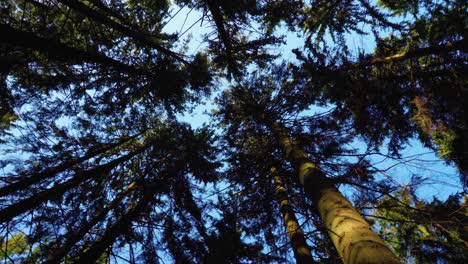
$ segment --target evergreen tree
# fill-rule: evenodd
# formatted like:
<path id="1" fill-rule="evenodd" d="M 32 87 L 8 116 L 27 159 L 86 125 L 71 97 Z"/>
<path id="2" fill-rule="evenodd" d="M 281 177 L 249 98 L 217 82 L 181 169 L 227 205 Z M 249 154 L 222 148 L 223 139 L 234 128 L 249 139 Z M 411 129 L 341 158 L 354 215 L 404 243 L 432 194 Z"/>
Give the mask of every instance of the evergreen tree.
<path id="1" fill-rule="evenodd" d="M 306 153 L 307 143 L 303 148 L 300 142 L 291 136 L 294 130 L 290 132 L 284 124 L 284 119 L 288 116 L 295 116 L 305 109 L 300 103 L 293 105 L 288 101 L 289 97 L 295 99 L 292 95 L 297 90 L 297 83 L 289 82 L 289 67 L 282 67 L 274 68 L 267 74 L 260 74 L 260 78 L 250 77 L 243 83 L 233 88 L 220 99 L 220 103 L 223 107 L 219 114 L 225 124 L 231 126 L 231 129 L 239 129 L 244 125 L 258 135 L 263 131 L 268 131 L 273 139 L 271 143 L 283 152 L 285 158 L 295 170 L 296 178 L 312 201 L 324 227 L 325 227 L 339 254 L 345 263 L 360 263 L 367 262 L 378 263 L 382 262 L 391 263 L 399 263 L 397 259 L 383 241 L 370 227 L 357 211 L 335 186 L 333 180 L 326 176 L 322 169 Z M 307 132 L 299 128 L 297 130 L 303 132 L 303 136 Z M 282 100 L 284 94 L 286 99 Z"/>
<path id="2" fill-rule="evenodd" d="M 412 261 L 419 263 L 435 262 L 438 263 L 457 263 L 464 262 L 468 257 L 466 253 L 467 239 L 466 221 L 467 217 L 466 198 L 461 194 L 456 194 L 448 197 L 446 201 L 442 201 L 435 199 L 431 202 L 426 202 L 417 198 L 412 188 L 405 186 L 399 190 L 383 198 L 376 204 L 375 212 L 372 216 L 378 227 L 380 227 L 380 232 L 396 251 L 399 255 L 399 257 L 407 262 Z"/>
<path id="3" fill-rule="evenodd" d="M 370 141 L 378 145 L 386 138 L 390 138 L 390 146 L 396 154 L 407 140 L 417 134 L 423 143 L 437 151 L 440 157 L 455 164 L 460 171 L 462 182 L 466 181 L 467 148 L 465 103 L 466 91 L 466 19 L 466 3 L 462 1 L 407 1 L 401 4 L 391 1 L 378 1 L 378 5 L 374 6 L 367 1 L 336 1 L 332 4 L 319 1 L 305 13 L 304 29 L 309 30 L 311 35 L 318 35 L 317 40 L 324 41 L 325 33 L 336 34 L 336 45 L 323 42 L 318 44 L 310 39 L 306 44 L 308 51 L 297 56 L 304 62 L 303 69 L 307 72 L 305 78 L 311 78 L 309 89 L 319 89 L 323 91 L 322 100 L 334 103 L 346 114 L 353 118 L 356 129 Z M 372 54 L 359 50 L 357 56 L 350 51 L 344 40 L 346 31 L 358 34 L 373 34 L 377 45 Z M 371 30 L 362 31 L 358 25 L 365 26 Z M 391 35 L 385 32 L 386 27 L 392 29 Z"/>
<path id="4" fill-rule="evenodd" d="M 407 141 L 415 135 L 447 161 L 456 165 L 466 181 L 467 128 L 464 101 L 466 94 L 466 2 L 457 0 L 415 0 L 403 2 L 382 0 L 286 1 L 142 0 L 109 1 L 95 0 L 5 0 L 0 3 L 0 153 L 0 234 L 2 260 L 7 263 L 104 263 L 121 261 L 155 263 L 169 259 L 176 263 L 340 263 L 398 263 L 397 256 L 405 260 L 462 262 L 466 257 L 466 210 L 460 194 L 443 201 L 420 201 L 409 188 L 395 192 L 395 183 L 374 178 L 376 171 L 367 155 L 378 152 L 381 145 L 392 150 L 391 158 L 397 157 Z M 200 12 L 198 23 L 213 31 L 204 37 L 205 51 L 190 55 L 182 38 L 185 32 L 167 33 L 164 28 L 183 8 Z M 199 103 L 207 100 L 215 86 L 223 88 L 217 98 L 212 125 L 194 129 L 178 119 Z M 284 44 L 283 33 L 296 33 L 304 40 L 304 50 L 295 50 L 298 61 L 281 63 L 276 48 Z M 347 37 L 374 36 L 376 49 L 353 52 L 347 45 Z M 350 148 L 357 141 L 361 142 L 366 151 Z M 327 111 L 312 115 L 317 106 Z"/>

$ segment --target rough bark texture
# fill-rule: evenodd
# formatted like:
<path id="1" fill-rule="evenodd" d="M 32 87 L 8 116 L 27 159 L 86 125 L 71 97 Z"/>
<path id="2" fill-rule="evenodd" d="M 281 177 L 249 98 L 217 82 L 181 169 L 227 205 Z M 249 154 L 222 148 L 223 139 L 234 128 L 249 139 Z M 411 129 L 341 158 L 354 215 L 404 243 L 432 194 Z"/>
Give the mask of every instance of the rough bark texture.
<path id="1" fill-rule="evenodd" d="M 307 245 L 304 235 L 303 231 L 301 228 L 293 210 L 289 202 L 288 195 L 281 178 L 276 168 L 274 166 L 271 170 L 275 183 L 275 191 L 276 199 L 279 204 L 288 237 L 290 238 L 292 247 L 297 263 L 303 264 L 308 263 L 315 263 L 312 258 L 311 253 Z"/>
<path id="2" fill-rule="evenodd" d="M 309 159 L 307 155 L 288 135 L 285 127 L 277 123 L 270 123 L 273 132 L 280 143 L 287 158 L 298 170 L 298 177 L 300 182 L 304 187 L 305 191 L 309 194 L 316 205 L 318 213 L 324 226 L 328 231 L 330 237 L 344 263 L 348 264 L 361 263 L 401 263 L 398 259 L 379 236 L 373 231 L 368 223 L 315 164 Z"/>

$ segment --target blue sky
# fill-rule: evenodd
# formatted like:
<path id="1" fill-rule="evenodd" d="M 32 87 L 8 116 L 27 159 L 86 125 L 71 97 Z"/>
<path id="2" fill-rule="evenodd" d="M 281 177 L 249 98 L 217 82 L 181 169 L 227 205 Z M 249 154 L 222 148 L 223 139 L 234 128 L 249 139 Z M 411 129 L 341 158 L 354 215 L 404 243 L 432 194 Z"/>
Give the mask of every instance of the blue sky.
<path id="1" fill-rule="evenodd" d="M 422 198 L 430 200 L 434 197 L 444 200 L 450 195 L 457 192 L 463 191 L 459 179 L 458 172 L 454 166 L 447 165 L 445 161 L 441 160 L 431 149 L 426 148 L 416 139 L 412 139 L 401 153 L 405 161 L 391 159 L 376 155 L 372 156 L 372 162 L 376 164 L 376 167 L 385 171 L 379 174 L 379 177 L 386 178 L 391 178 L 391 180 L 403 186 L 409 183 L 412 177 L 416 175 L 426 178 L 417 188 L 417 194 Z M 200 21 L 201 13 L 195 10 L 191 10 L 184 8 L 163 28 L 167 32 L 185 32 L 182 38 L 192 38 L 188 46 L 189 54 L 193 55 L 204 48 L 203 39 L 204 35 L 213 32 L 213 28 L 207 28 L 208 24 L 206 21 L 202 24 Z M 206 123 L 210 122 L 208 114 L 215 107 L 212 102 L 213 97 L 202 104 L 197 106 L 192 112 L 179 115 L 179 119 L 189 123 L 194 127 L 199 127 Z M 295 48 L 301 48 L 303 41 L 296 33 L 281 31 L 279 34 L 285 35 L 286 45 L 273 49 L 273 51 L 282 54 L 281 59 L 288 61 L 295 61 L 295 55 L 290 51 Z M 375 45 L 372 35 L 365 36 L 353 34 L 347 36 L 346 40 L 349 50 L 354 51 L 357 55 L 358 50 L 365 50 L 371 52 Z M 225 79 L 219 79 L 220 90 L 227 87 L 228 83 Z"/>
<path id="2" fill-rule="evenodd" d="M 424 199 L 430 200 L 434 197 L 444 200 L 451 194 L 462 191 L 457 171 L 453 166 L 448 166 L 443 160 L 439 159 L 433 151 L 424 147 L 418 140 L 411 140 L 401 153 L 404 158 L 405 162 L 398 161 L 377 155 L 372 157 L 372 161 L 376 166 L 384 171 L 377 176 L 383 179 L 388 178 L 403 186 L 409 183 L 413 175 L 418 175 L 426 178 L 417 189 L 417 194 Z M 190 38 L 187 54 L 193 55 L 207 47 L 203 40 L 204 35 L 211 33 L 214 29 L 208 27 L 208 22 L 204 20 L 203 25 L 200 20 L 201 14 L 197 11 L 184 8 L 167 24 L 164 30 L 169 33 L 178 32 L 183 32 L 183 39 Z M 190 123 L 194 128 L 199 127 L 206 123 L 210 123 L 209 112 L 215 107 L 211 100 L 216 94 L 202 104 L 197 105 L 192 112 L 177 116 L 180 120 Z M 301 47 L 302 43 L 301 38 L 294 33 L 283 32 L 286 34 L 286 45 L 274 49 L 275 52 L 282 54 L 281 58 L 287 61 L 294 61 L 295 57 L 291 51 L 294 48 Z M 375 45 L 371 37 L 364 36 L 350 35 L 346 40 L 350 50 L 355 51 L 362 49 L 370 51 Z M 225 79 L 218 79 L 220 90 L 227 87 L 228 83 Z M 361 147 L 363 143 L 357 143 L 356 147 Z M 173 12 L 178 12 L 176 7 Z"/>

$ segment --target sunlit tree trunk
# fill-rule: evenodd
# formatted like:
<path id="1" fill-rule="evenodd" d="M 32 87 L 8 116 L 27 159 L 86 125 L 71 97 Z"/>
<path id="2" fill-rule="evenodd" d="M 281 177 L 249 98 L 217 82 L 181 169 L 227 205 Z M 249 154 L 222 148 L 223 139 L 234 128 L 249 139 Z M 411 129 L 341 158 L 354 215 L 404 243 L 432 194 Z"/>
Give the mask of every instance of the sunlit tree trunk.
<path id="1" fill-rule="evenodd" d="M 280 124 L 264 119 L 270 127 L 280 144 L 287 159 L 294 165 L 297 170 L 297 176 L 304 189 L 310 196 L 313 200 L 323 225 L 327 230 L 332 241 L 344 263 L 348 264 L 361 263 L 401 263 L 398 259 L 384 242 L 346 198 L 340 192 L 315 163 L 311 161 L 301 147 L 294 142 L 288 135 L 286 128 Z"/>
<path id="2" fill-rule="evenodd" d="M 275 193 L 276 199 L 279 204 L 288 237 L 290 238 L 292 247 L 297 263 L 305 264 L 306 263 L 314 263 L 309 249 L 306 242 L 303 231 L 301 228 L 293 210 L 289 202 L 288 196 L 281 177 L 276 167 L 272 167 L 271 170 L 273 177 L 274 175 L 275 189 Z"/>

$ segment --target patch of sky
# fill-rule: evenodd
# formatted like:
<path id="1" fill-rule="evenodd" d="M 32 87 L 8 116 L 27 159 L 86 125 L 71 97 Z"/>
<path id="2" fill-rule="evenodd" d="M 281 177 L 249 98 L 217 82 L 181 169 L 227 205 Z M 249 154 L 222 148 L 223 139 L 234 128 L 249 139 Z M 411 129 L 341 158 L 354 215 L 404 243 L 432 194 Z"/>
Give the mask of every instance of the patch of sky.
<path id="1" fill-rule="evenodd" d="M 380 155 L 370 155 L 371 162 L 382 171 L 378 177 L 382 178 L 389 178 L 396 183 L 402 186 L 410 184 L 412 180 L 420 177 L 416 192 L 422 199 L 430 199 L 434 197 L 444 200 L 451 194 L 462 191 L 457 172 L 454 166 L 448 164 L 437 156 L 434 151 L 425 147 L 416 139 L 411 139 L 401 152 L 402 159 L 395 159 L 384 157 Z M 209 26 L 207 22 L 203 20 L 203 14 L 198 11 L 187 8 L 175 7 L 173 16 L 163 29 L 168 33 L 182 33 L 181 38 L 185 38 L 186 47 L 188 54 L 194 55 L 207 47 L 205 39 L 216 34 L 215 29 Z M 216 107 L 214 103 L 214 98 L 219 95 L 219 92 L 227 88 L 229 84 L 225 78 L 216 80 L 217 91 L 209 98 L 203 100 L 201 104 L 193 105 L 190 110 L 177 116 L 179 120 L 189 123 L 195 129 L 211 122 L 209 115 Z M 274 54 L 280 55 L 276 62 L 285 61 L 293 63 L 298 63 L 292 49 L 298 49 L 304 51 L 303 46 L 305 37 L 303 33 L 291 32 L 283 24 L 275 35 L 283 37 L 284 44 L 269 50 Z M 345 42 L 349 51 L 355 56 L 362 52 L 371 53 L 377 44 L 369 26 L 362 25 L 360 29 L 368 34 L 359 34 L 353 33 L 345 35 Z M 308 110 L 299 114 L 298 117 L 327 113 L 333 106 L 321 106 L 313 105 Z M 365 152 L 365 144 L 361 141 L 355 141 L 352 147 Z M 405 21 L 411 20 L 408 14 L 393 18 L 392 22 Z M 389 35 L 394 34 L 390 28 L 379 33 L 383 35 Z M 327 35 L 324 40 L 329 44 L 333 42 L 331 36 Z"/>
<path id="2" fill-rule="evenodd" d="M 440 159 L 434 151 L 428 148 L 424 147 L 420 141 L 416 139 L 411 139 L 402 151 L 402 159 L 392 159 L 387 157 L 375 156 L 371 158 L 377 168 L 381 169 L 380 176 L 390 179 L 401 186 L 407 186 L 415 184 L 414 188 L 419 198 L 430 200 L 434 198 L 445 200 L 452 194 L 463 191 L 459 181 L 459 175 L 457 170 L 454 165 L 447 164 L 444 160 Z"/>
<path id="3" fill-rule="evenodd" d="M 186 7 L 182 7 L 174 5 L 171 12 L 172 13 L 165 25 L 162 31 L 168 34 L 177 34 L 179 42 L 189 44 L 182 48 L 188 49 L 187 50 L 186 54 L 191 55 L 196 55 L 197 52 L 203 51 L 207 47 L 206 38 L 215 32 L 214 29 L 208 26 L 208 21 L 205 21 L 203 15 L 200 11 Z"/>

